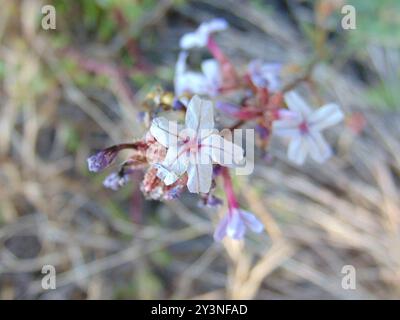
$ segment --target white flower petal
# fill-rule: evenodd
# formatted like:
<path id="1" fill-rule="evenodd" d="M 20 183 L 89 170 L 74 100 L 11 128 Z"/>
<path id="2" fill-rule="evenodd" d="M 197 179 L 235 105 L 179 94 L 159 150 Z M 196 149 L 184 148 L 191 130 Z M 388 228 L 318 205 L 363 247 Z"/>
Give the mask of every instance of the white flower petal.
<path id="1" fill-rule="evenodd" d="M 310 155 L 315 162 L 321 163 L 325 162 L 332 155 L 332 151 L 329 145 L 326 141 L 324 137 L 318 132 L 310 132 L 307 137 L 308 146 Z"/>
<path id="2" fill-rule="evenodd" d="M 315 131 L 320 131 L 328 127 L 333 126 L 337 124 L 343 120 L 344 115 L 340 108 L 337 104 L 331 103 L 323 106 L 311 114 L 308 119 L 309 124 Z"/>
<path id="3" fill-rule="evenodd" d="M 221 18 L 216 18 L 209 21 L 202 23 L 199 27 L 200 32 L 206 33 L 210 34 L 214 32 L 226 30 L 228 27 L 229 26 L 226 20 Z"/>
<path id="4" fill-rule="evenodd" d="M 288 149 L 288 159 L 293 162 L 299 165 L 303 164 L 306 158 L 308 150 L 308 143 L 307 139 L 301 136 L 294 138 L 290 143 Z"/>
<path id="5" fill-rule="evenodd" d="M 186 82 L 185 71 L 186 73 L 186 60 L 188 55 L 187 52 L 180 52 L 175 68 L 175 72 L 174 83 L 175 94 L 179 97 L 180 96 L 185 92 Z"/>
<path id="6" fill-rule="evenodd" d="M 208 36 L 206 33 L 198 32 L 192 32 L 186 34 L 181 37 L 180 42 L 180 47 L 183 49 L 187 50 L 196 47 L 202 47 L 206 46 L 208 38 Z"/>
<path id="7" fill-rule="evenodd" d="M 185 123 L 186 127 L 191 129 L 198 133 L 203 129 L 214 129 L 214 120 L 213 105 L 211 101 L 202 99 L 196 95 L 190 100 L 186 113 Z"/>
<path id="8" fill-rule="evenodd" d="M 202 62 L 202 70 L 204 75 L 207 80 L 208 95 L 213 96 L 217 95 L 222 82 L 221 71 L 219 64 L 216 60 L 212 59 L 209 59 Z"/>
<path id="9" fill-rule="evenodd" d="M 252 230 L 253 232 L 258 233 L 262 232 L 264 230 L 264 226 L 255 216 L 255 215 L 247 211 L 241 210 L 240 212 L 242 219 L 248 228 Z"/>
<path id="10" fill-rule="evenodd" d="M 176 96 L 181 96 L 185 93 L 198 94 L 209 94 L 213 84 L 217 76 L 216 71 L 211 69 L 216 67 L 207 62 L 205 67 L 208 75 L 203 74 L 198 72 L 188 71 L 186 67 L 187 52 L 181 52 L 179 55 L 178 60 L 176 64 L 175 70 L 174 87 Z M 215 91 L 216 89 L 212 89 Z M 210 78 L 213 77 L 214 79 Z"/>
<path id="11" fill-rule="evenodd" d="M 296 137 L 300 135 L 299 126 L 299 125 L 301 121 L 300 119 L 286 119 L 282 120 L 277 120 L 273 122 L 273 133 L 279 136 L 288 137 Z"/>
<path id="12" fill-rule="evenodd" d="M 167 119 L 163 117 L 159 117 L 153 119 L 150 129 L 150 132 L 159 143 L 166 147 L 177 144 L 178 135 L 182 127 L 175 122 Z"/>
<path id="13" fill-rule="evenodd" d="M 179 176 L 174 172 L 168 168 L 161 164 L 154 164 L 154 167 L 157 168 L 157 177 L 163 181 L 167 186 L 173 184 L 177 179 L 178 181 Z"/>
<path id="14" fill-rule="evenodd" d="M 312 112 L 310 107 L 307 104 L 301 97 L 300 95 L 293 91 L 290 91 L 284 95 L 285 102 L 287 103 L 289 109 L 302 115 L 304 119 L 305 118 Z"/>
<path id="15" fill-rule="evenodd" d="M 178 76 L 178 74 L 175 78 L 175 84 L 174 82 L 175 89 L 175 93 L 177 96 L 181 96 L 185 93 L 196 94 L 207 94 L 209 90 L 208 87 L 208 81 L 203 74 L 194 72 L 188 71 Z"/>
<path id="16" fill-rule="evenodd" d="M 278 121 L 286 120 L 287 121 L 296 121 L 296 124 L 300 124 L 302 121 L 302 117 L 296 112 L 286 109 L 279 109 L 278 112 Z"/>
<path id="17" fill-rule="evenodd" d="M 175 68 L 175 73 L 178 74 L 182 74 L 186 72 L 186 63 L 188 55 L 189 54 L 185 51 L 181 51 L 178 56 L 178 59 Z"/>
<path id="18" fill-rule="evenodd" d="M 213 79 L 220 76 L 220 67 L 218 62 L 214 59 L 207 59 L 202 62 L 201 67 L 202 70 L 207 79 Z"/>
<path id="19" fill-rule="evenodd" d="M 201 147 L 205 153 L 206 153 L 211 157 L 213 161 L 224 166 L 230 167 L 234 167 L 239 165 L 243 163 L 244 157 L 244 153 L 243 149 L 239 146 L 226 139 L 221 136 L 216 134 L 213 134 L 202 140 Z"/>
<path id="20" fill-rule="evenodd" d="M 183 49 L 190 49 L 196 47 L 203 47 L 207 45 L 208 38 L 211 33 L 224 30 L 228 28 L 228 23 L 223 19 L 217 18 L 210 21 L 204 22 L 198 27 L 196 31 L 189 33 L 185 34 L 180 40 L 180 47 Z"/>
<path id="21" fill-rule="evenodd" d="M 187 185 L 189 192 L 194 193 L 207 193 L 210 191 L 212 179 L 212 172 L 213 168 L 211 163 L 206 163 L 202 164 L 198 163 L 190 163 L 187 171 L 188 173 L 188 178 Z"/>
<path id="22" fill-rule="evenodd" d="M 170 147 L 168 148 L 166 156 L 162 164 L 164 167 L 173 172 L 178 176 L 181 176 L 187 170 L 189 162 L 189 159 L 186 151 L 185 146 L 182 146 L 178 148 L 174 147 Z"/>

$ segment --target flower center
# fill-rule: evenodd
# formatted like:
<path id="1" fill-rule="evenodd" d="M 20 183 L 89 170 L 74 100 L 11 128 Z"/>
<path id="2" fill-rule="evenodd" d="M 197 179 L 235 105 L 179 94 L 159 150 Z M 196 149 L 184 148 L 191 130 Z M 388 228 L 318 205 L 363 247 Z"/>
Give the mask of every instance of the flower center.
<path id="1" fill-rule="evenodd" d="M 301 122 L 299 125 L 299 129 L 302 134 L 307 134 L 309 131 L 309 127 L 307 122 L 305 121 Z"/>
<path id="2" fill-rule="evenodd" d="M 196 153 L 200 149 L 201 145 L 196 137 L 195 138 L 189 139 L 185 139 L 184 144 L 185 142 L 186 151 L 192 153 Z"/>

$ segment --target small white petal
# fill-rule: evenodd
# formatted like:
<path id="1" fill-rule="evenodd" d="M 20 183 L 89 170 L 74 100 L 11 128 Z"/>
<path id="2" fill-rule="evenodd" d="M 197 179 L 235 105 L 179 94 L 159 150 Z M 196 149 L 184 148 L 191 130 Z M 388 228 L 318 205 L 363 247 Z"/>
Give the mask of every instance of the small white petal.
<path id="1" fill-rule="evenodd" d="M 181 51 L 178 56 L 178 59 L 175 68 L 175 73 L 178 74 L 182 74 L 186 72 L 186 63 L 188 55 L 189 54 L 185 51 Z"/>
<path id="2" fill-rule="evenodd" d="M 212 174 L 212 163 L 205 164 L 195 163 L 190 163 L 187 171 L 188 173 L 188 178 L 187 185 L 189 192 L 194 193 L 207 193 L 211 190 Z"/>
<path id="3" fill-rule="evenodd" d="M 217 76 L 217 70 L 211 70 L 216 67 L 213 63 L 206 62 L 205 69 L 207 72 L 207 76 L 204 74 L 198 72 L 188 71 L 186 67 L 187 52 L 181 52 L 179 55 L 178 60 L 176 64 L 175 70 L 174 87 L 176 96 L 181 96 L 185 93 L 196 94 L 209 94 L 211 89 L 217 93 L 218 88 L 214 89 L 211 86 L 215 86 L 214 82 Z"/>
<path id="4" fill-rule="evenodd" d="M 190 100 L 186 113 L 185 123 L 186 127 L 191 129 L 198 133 L 203 129 L 214 129 L 214 120 L 213 105 L 211 101 L 202 99 L 196 95 Z"/>
<path id="5" fill-rule="evenodd" d="M 287 109 L 279 109 L 278 112 L 278 121 L 286 120 L 287 121 L 297 121 L 295 122 L 299 124 L 302 122 L 302 118 L 300 117 L 298 113 L 292 111 Z"/>
<path id="6" fill-rule="evenodd" d="M 295 118 L 289 119 L 290 118 L 282 120 L 277 120 L 273 122 L 273 133 L 276 135 L 284 137 L 296 137 L 300 135 L 299 126 L 301 120 Z"/>
<path id="7" fill-rule="evenodd" d="M 210 34 L 214 32 L 226 30 L 228 27 L 229 26 L 226 20 L 221 18 L 216 18 L 209 21 L 205 22 L 200 25 L 199 30 L 201 30 L 201 32 L 204 32 Z"/>
<path id="8" fill-rule="evenodd" d="M 228 28 L 228 23 L 223 19 L 217 18 L 209 21 L 204 22 L 198 27 L 196 31 L 186 34 L 181 38 L 180 43 L 180 47 L 183 49 L 190 49 L 196 47 L 203 47 L 207 45 L 208 38 L 211 33 L 224 30 Z"/>
<path id="9" fill-rule="evenodd" d="M 191 32 L 186 34 L 181 37 L 180 42 L 180 47 L 183 49 L 187 50 L 196 47 L 202 47 L 206 46 L 208 38 L 208 35 L 204 33 L 195 32 Z"/>
<path id="10" fill-rule="evenodd" d="M 307 139 L 301 136 L 294 138 L 290 143 L 288 149 L 288 159 L 298 165 L 302 165 L 304 162 L 306 158 L 308 150 L 308 143 Z"/>
<path id="11" fill-rule="evenodd" d="M 175 122 L 174 121 L 170 121 L 163 117 L 159 117 L 154 119 L 153 120 L 150 128 L 150 132 L 159 143 L 166 147 L 177 144 L 178 134 L 182 127 Z"/>
<path id="12" fill-rule="evenodd" d="M 309 124 L 315 131 L 320 131 L 328 127 L 333 126 L 337 124 L 343 120 L 344 115 L 340 108 L 337 104 L 331 103 L 323 106 L 311 114 L 308 119 Z"/>
<path id="13" fill-rule="evenodd" d="M 172 146 L 168 148 L 166 156 L 162 164 L 164 167 L 173 172 L 178 176 L 180 176 L 187 170 L 189 161 L 186 150 L 185 151 L 185 146 L 182 146 L 178 148 Z"/>
<path id="14" fill-rule="evenodd" d="M 308 144 L 309 152 L 313 160 L 319 163 L 322 163 L 326 161 L 332 155 L 332 151 L 329 145 L 324 138 L 319 132 L 310 132 L 307 136 L 307 140 Z"/>
<path id="15" fill-rule="evenodd" d="M 163 181 L 167 186 L 173 184 L 177 179 L 178 181 L 179 176 L 174 172 L 168 168 L 161 164 L 154 164 L 154 167 L 157 168 L 157 177 Z"/>
<path id="16" fill-rule="evenodd" d="M 203 140 L 202 141 L 201 145 L 205 152 L 210 155 L 213 161 L 224 166 L 230 167 L 234 167 L 239 165 L 243 163 L 244 157 L 244 150 L 239 146 L 226 139 L 221 136 L 216 134 L 212 134 Z"/>
<path id="17" fill-rule="evenodd" d="M 247 211 L 241 210 L 240 213 L 243 220 L 247 227 L 253 231 L 253 232 L 258 233 L 262 232 L 264 230 L 264 226 L 255 216 L 255 215 Z"/>
<path id="18" fill-rule="evenodd" d="M 188 54 L 187 52 L 180 52 L 175 68 L 174 86 L 175 92 L 175 93 L 178 97 L 182 95 L 185 91 L 186 80 L 185 76 L 186 68 L 186 61 Z"/>
<path id="19" fill-rule="evenodd" d="M 288 92 L 284 95 L 285 102 L 287 103 L 289 109 L 300 114 L 305 118 L 311 113 L 311 109 L 303 99 L 296 92 L 292 91 Z"/>
<path id="20" fill-rule="evenodd" d="M 207 80 L 207 84 L 208 90 L 207 94 L 211 96 L 213 96 L 217 95 L 222 82 L 221 72 L 219 64 L 216 60 L 212 59 L 209 59 L 202 62 L 202 70 L 204 75 Z"/>
<path id="21" fill-rule="evenodd" d="M 208 82 L 204 75 L 200 73 L 188 71 L 180 75 L 176 75 L 174 84 L 175 88 L 175 93 L 178 97 L 185 93 L 196 94 L 207 94 L 208 90 Z"/>

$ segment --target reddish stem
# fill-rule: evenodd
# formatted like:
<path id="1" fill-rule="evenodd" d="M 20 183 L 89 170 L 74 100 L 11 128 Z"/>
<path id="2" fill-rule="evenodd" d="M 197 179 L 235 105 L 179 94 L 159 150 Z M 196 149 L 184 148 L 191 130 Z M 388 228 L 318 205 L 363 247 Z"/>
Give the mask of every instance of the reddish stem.
<path id="1" fill-rule="evenodd" d="M 228 204 L 229 210 L 230 215 L 232 211 L 232 209 L 235 209 L 239 207 L 238 202 L 234 193 L 233 188 L 232 180 L 229 171 L 229 169 L 225 167 L 222 167 L 222 176 Z"/>
<path id="2" fill-rule="evenodd" d="M 210 52 L 214 57 L 217 60 L 222 64 L 225 63 L 229 62 L 229 61 L 225 55 L 219 47 L 215 40 L 214 40 L 212 36 L 209 36 L 207 44 L 207 46 Z"/>
<path id="3" fill-rule="evenodd" d="M 140 141 L 133 143 L 126 143 L 120 144 L 110 147 L 111 148 L 116 148 L 117 152 L 118 151 L 125 149 L 146 149 L 147 147 L 147 146 L 144 142 Z"/>
<path id="4" fill-rule="evenodd" d="M 141 191 L 139 186 L 141 181 L 143 180 L 143 176 L 142 172 L 138 171 L 134 171 L 132 175 L 132 179 L 135 183 L 135 189 L 133 192 L 131 202 L 131 217 L 133 222 L 139 224 L 142 222 L 143 204 L 143 200 Z"/>

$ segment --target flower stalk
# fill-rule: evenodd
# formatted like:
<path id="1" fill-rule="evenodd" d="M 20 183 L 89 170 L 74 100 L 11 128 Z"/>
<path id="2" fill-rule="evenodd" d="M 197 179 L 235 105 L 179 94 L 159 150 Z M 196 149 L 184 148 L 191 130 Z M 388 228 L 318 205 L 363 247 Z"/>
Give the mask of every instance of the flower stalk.
<path id="1" fill-rule="evenodd" d="M 229 210 L 229 214 L 232 215 L 233 209 L 238 208 L 239 208 L 239 205 L 234 192 L 233 187 L 232 180 L 229 172 L 229 168 L 223 167 L 222 170 L 221 175 L 223 179 L 224 189 L 225 193 L 226 191 L 226 196 Z"/>

